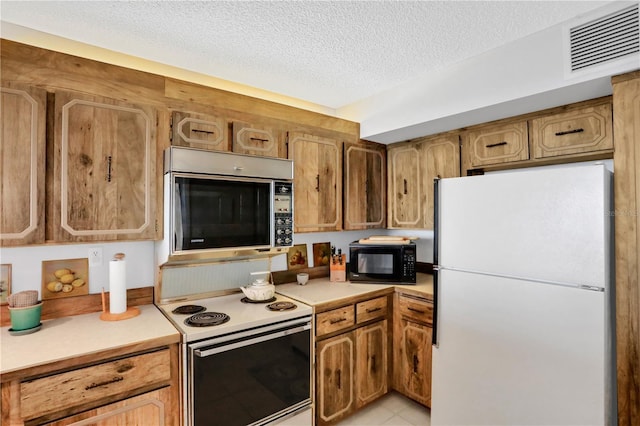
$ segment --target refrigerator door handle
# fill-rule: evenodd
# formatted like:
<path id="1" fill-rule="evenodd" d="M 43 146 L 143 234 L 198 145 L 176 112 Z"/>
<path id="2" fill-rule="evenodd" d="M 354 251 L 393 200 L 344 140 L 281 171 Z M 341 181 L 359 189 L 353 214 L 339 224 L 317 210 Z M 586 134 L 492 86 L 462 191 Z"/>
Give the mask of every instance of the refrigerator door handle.
<path id="1" fill-rule="evenodd" d="M 434 267 L 433 265 L 434 304 L 434 308 L 432 324 L 432 345 L 438 348 L 438 325 L 439 303 L 438 297 L 439 277 L 439 255 L 438 250 L 440 234 L 439 196 L 440 188 L 440 178 L 436 177 L 434 180 L 434 218 L 433 261 Z"/>

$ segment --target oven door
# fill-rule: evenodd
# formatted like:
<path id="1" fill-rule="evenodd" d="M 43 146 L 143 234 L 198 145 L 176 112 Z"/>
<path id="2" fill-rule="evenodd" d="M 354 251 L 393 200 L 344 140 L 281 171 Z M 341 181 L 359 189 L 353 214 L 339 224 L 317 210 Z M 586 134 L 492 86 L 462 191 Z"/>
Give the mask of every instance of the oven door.
<path id="1" fill-rule="evenodd" d="M 206 425 L 239 426 L 263 424 L 285 416 L 310 405 L 311 347 L 310 316 L 252 330 L 211 339 L 189 345 L 189 419 L 191 425 L 200 426 Z"/>

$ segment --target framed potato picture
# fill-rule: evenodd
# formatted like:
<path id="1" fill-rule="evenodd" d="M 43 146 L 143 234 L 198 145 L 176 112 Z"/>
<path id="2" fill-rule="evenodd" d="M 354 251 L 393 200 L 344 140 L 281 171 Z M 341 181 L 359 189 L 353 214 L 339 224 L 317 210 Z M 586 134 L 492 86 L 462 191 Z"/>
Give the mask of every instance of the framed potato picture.
<path id="1" fill-rule="evenodd" d="M 289 270 L 306 268 L 308 267 L 307 250 L 306 244 L 298 244 L 300 245 L 295 245 L 290 248 L 287 254 L 287 267 Z"/>
<path id="2" fill-rule="evenodd" d="M 44 261 L 42 263 L 42 300 L 68 297 L 86 295 L 89 293 L 88 258 L 81 258 L 77 259 L 71 259 Z"/>
<path id="3" fill-rule="evenodd" d="M 11 293 L 11 264 L 0 264 L 0 305 L 8 303 L 8 297 Z"/>

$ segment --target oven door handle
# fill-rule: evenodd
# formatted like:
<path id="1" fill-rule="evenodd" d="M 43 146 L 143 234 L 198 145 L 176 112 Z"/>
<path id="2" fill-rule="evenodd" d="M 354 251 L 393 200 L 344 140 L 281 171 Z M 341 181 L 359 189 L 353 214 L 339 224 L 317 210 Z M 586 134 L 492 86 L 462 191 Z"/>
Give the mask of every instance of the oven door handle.
<path id="1" fill-rule="evenodd" d="M 195 355 L 202 358 L 234 349 L 282 337 L 312 329 L 310 324 L 303 325 L 303 326 L 292 328 L 246 340 L 205 350 L 197 349 L 193 351 Z"/>

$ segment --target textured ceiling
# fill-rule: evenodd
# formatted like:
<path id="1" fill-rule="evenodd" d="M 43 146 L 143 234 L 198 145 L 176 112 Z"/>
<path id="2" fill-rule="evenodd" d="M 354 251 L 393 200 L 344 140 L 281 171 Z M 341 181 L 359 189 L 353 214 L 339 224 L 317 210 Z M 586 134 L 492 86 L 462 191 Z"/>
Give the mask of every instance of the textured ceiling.
<path id="1" fill-rule="evenodd" d="M 0 17 L 3 21 L 115 51 L 262 89 L 336 109 L 384 91 L 455 63 L 583 14 L 611 2 L 606 1 L 186 1 L 13 1 L 1 0 Z"/>

